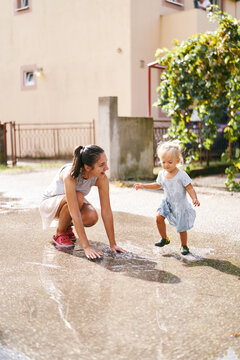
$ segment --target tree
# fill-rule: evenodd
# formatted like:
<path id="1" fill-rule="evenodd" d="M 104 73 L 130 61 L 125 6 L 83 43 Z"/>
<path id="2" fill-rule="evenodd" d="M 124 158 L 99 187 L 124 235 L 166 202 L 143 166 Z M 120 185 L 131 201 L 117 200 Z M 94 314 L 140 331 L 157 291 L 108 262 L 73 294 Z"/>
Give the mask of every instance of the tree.
<path id="1" fill-rule="evenodd" d="M 222 156 L 229 164 L 226 184 L 229 190 L 240 190 L 239 184 L 234 179 L 234 175 L 240 170 L 239 149 L 237 143 L 240 126 L 240 23 L 229 14 L 221 12 L 216 5 L 208 10 L 209 21 L 218 21 L 219 26 L 216 31 L 197 34 L 180 43 L 176 40 L 174 50 L 159 49 L 155 52 L 159 62 L 167 68 L 162 72 L 160 84 L 158 88 L 158 100 L 155 105 L 160 106 L 167 115 L 171 117 L 171 125 L 168 132 L 171 137 L 180 139 L 184 145 L 191 142 L 193 151 L 187 157 L 188 162 L 198 158 L 200 150 L 203 146 L 206 150 L 210 150 L 217 133 L 217 122 L 226 110 L 229 120 L 225 129 L 225 136 L 231 145 Z M 197 137 L 186 125 L 190 120 L 193 109 L 197 109 L 201 122 L 200 137 L 203 142 L 199 142 Z"/>

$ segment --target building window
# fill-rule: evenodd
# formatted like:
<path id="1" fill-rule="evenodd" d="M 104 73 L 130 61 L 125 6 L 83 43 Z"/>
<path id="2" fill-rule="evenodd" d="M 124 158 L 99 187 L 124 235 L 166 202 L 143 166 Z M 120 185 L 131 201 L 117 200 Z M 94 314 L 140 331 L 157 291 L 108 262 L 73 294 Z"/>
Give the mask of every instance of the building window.
<path id="1" fill-rule="evenodd" d="M 222 9 L 222 0 L 194 0 L 194 6 L 195 8 L 199 8 L 205 10 L 206 10 L 208 6 L 213 5 L 218 5 L 221 11 Z"/>
<path id="2" fill-rule="evenodd" d="M 36 78 L 37 66 L 35 65 L 29 65 L 25 66 L 22 66 L 21 69 L 21 90 L 35 90 L 37 87 L 37 76 Z"/>
<path id="3" fill-rule="evenodd" d="M 221 10 L 222 4 L 222 0 L 210 0 L 211 4 L 216 5 L 218 5 Z"/>
<path id="4" fill-rule="evenodd" d="M 24 12 L 28 12 L 32 10 L 32 0 L 14 0 L 14 6 L 15 12 L 16 14 Z"/>
<path id="5" fill-rule="evenodd" d="M 26 71 L 25 73 L 24 71 L 24 86 L 33 86 L 35 85 L 34 72 L 30 71 Z"/>
<path id="6" fill-rule="evenodd" d="M 18 7 L 21 9 L 28 7 L 29 3 L 28 0 L 18 0 Z"/>
<path id="7" fill-rule="evenodd" d="M 184 6 L 184 0 L 165 0 L 166 3 L 176 5 L 182 7 Z"/>

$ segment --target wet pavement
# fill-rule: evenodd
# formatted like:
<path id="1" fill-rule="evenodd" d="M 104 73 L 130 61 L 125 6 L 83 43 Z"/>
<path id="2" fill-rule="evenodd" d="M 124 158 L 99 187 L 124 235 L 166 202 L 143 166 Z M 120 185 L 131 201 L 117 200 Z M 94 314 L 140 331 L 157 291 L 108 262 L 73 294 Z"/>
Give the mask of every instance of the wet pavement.
<path id="1" fill-rule="evenodd" d="M 174 228 L 167 226 L 171 244 L 161 249 L 153 245 L 159 238 L 154 219 L 155 210 L 162 198 L 162 192 L 138 190 L 111 185 L 111 201 L 114 214 L 117 243 L 129 251 L 125 254 L 112 255 L 109 248 L 101 219 L 94 227 L 86 229 L 91 244 L 105 254 L 102 260 L 92 261 L 86 260 L 78 240 L 74 250 L 57 251 L 50 240 L 54 229 L 42 230 L 40 217 L 37 208 L 42 192 L 55 173 L 56 169 L 17 174 L 0 174 L 1 264 L 1 287 L 0 359 L 39 360 L 57 359 L 76 360 L 94 359 L 129 360 L 141 359 L 152 360 L 198 359 L 205 360 L 239 360 L 240 356 L 240 241 L 239 233 L 240 195 L 226 192 L 222 187 L 208 186 L 195 183 L 201 205 L 197 210 L 197 217 L 194 229 L 189 232 L 190 255 L 183 257 L 179 250 L 179 240 Z M 99 209 L 97 193 L 94 188 L 87 198 Z"/>

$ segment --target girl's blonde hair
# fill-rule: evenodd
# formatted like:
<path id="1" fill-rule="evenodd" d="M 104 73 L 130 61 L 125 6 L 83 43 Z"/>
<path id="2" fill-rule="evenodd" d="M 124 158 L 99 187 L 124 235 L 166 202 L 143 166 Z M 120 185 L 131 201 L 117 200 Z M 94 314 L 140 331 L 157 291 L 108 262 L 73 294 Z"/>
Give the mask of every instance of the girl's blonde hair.
<path id="1" fill-rule="evenodd" d="M 158 144 L 157 153 L 158 156 L 161 161 L 161 159 L 162 155 L 168 153 L 173 156 L 175 156 L 178 160 L 179 158 L 181 163 L 183 161 L 182 154 L 182 149 L 180 145 L 182 143 L 178 140 L 173 140 L 171 141 L 163 142 Z"/>

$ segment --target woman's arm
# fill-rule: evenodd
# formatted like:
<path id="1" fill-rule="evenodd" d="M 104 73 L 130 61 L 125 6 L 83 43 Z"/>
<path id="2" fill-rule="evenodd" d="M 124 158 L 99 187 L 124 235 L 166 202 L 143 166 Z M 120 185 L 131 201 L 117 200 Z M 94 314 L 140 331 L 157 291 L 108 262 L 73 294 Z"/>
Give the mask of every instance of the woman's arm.
<path id="1" fill-rule="evenodd" d="M 79 204 L 77 199 L 76 186 L 76 179 L 72 178 L 71 174 L 65 172 L 62 176 L 65 188 L 65 192 L 69 211 L 75 228 L 80 241 L 85 253 L 88 258 L 94 259 L 97 257 L 101 257 L 102 255 L 101 253 L 90 247 L 89 241 L 88 241 L 84 227 L 80 210 Z M 84 196 L 83 199 L 84 201 Z"/>
<path id="2" fill-rule="evenodd" d="M 194 206 L 200 206 L 200 203 L 197 197 L 197 195 L 192 185 L 193 184 L 189 184 L 186 186 L 186 190 L 190 196 L 192 200 Z"/>
<path id="3" fill-rule="evenodd" d="M 161 188 L 161 186 L 156 182 L 154 183 L 146 184 L 138 183 L 134 184 L 136 190 L 141 189 L 148 189 L 157 190 Z"/>
<path id="4" fill-rule="evenodd" d="M 124 252 L 126 251 L 117 246 L 115 239 L 114 225 L 113 218 L 112 209 L 111 209 L 109 193 L 109 183 L 108 179 L 106 175 L 105 174 L 102 178 L 97 180 L 96 184 L 98 187 L 100 201 L 101 209 L 101 214 L 109 242 L 111 248 L 114 252 L 118 251 L 120 252 Z"/>

